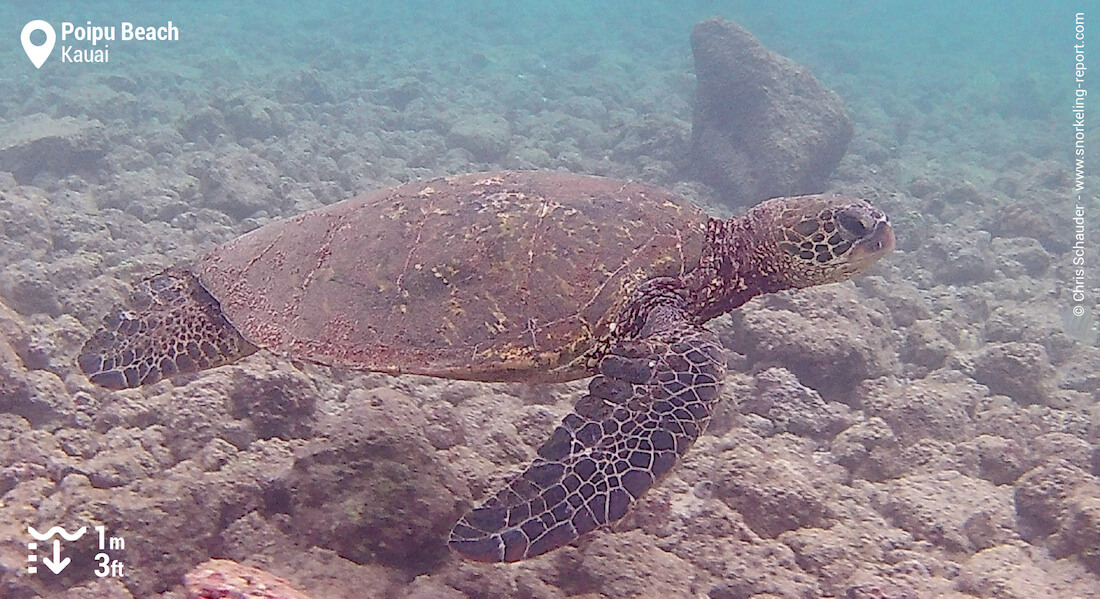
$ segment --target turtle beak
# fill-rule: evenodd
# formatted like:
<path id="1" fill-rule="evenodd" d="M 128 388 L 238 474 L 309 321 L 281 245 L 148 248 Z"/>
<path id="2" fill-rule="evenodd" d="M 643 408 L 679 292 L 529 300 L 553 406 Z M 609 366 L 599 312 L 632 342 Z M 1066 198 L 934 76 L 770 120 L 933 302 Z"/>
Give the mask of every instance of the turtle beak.
<path id="1" fill-rule="evenodd" d="M 881 258 L 895 248 L 895 235 L 888 220 L 884 217 L 875 224 L 872 232 L 856 242 L 852 250 L 851 261 L 863 267 L 868 266 Z"/>

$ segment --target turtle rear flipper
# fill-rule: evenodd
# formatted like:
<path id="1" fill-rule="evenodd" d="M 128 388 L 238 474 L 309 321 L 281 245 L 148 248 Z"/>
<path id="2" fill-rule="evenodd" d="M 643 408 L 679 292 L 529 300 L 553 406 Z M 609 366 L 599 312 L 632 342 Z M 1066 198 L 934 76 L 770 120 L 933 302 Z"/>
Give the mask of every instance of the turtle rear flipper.
<path id="1" fill-rule="evenodd" d="M 638 498 L 667 473 L 704 430 L 720 394 L 725 371 L 724 352 L 713 333 L 678 319 L 677 324 L 638 340 L 620 343 L 600 361 L 600 374 L 589 383 L 589 391 L 538 451 L 538 458 L 503 490 L 463 517 L 452 530 L 449 545 L 468 559 L 491 562 L 512 562 L 540 555 L 569 543 L 589 531 L 623 517 Z"/>
<path id="2" fill-rule="evenodd" d="M 157 382 L 167 376 L 198 371 L 233 362 L 256 351 L 256 347 L 244 340 L 224 316 L 218 303 L 201 285 L 193 274 L 185 268 L 173 267 L 140 282 L 127 302 L 115 308 L 105 319 L 105 326 L 96 332 L 84 345 L 78 358 L 78 365 L 93 383 L 112 389 L 130 388 Z"/>

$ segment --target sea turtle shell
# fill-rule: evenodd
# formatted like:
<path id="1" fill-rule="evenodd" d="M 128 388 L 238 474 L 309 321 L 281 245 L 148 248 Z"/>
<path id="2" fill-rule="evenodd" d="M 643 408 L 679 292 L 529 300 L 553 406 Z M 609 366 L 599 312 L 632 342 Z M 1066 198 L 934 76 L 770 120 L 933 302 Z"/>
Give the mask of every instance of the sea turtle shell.
<path id="1" fill-rule="evenodd" d="M 353 369 L 483 380 L 561 381 L 588 375 L 593 364 L 586 352 L 609 333 L 617 311 L 636 283 L 653 277 L 681 275 L 697 266 L 704 241 L 706 214 L 672 193 L 646 185 L 564 173 L 509 172 L 462 175 L 406 184 L 347 200 L 256 230 L 209 252 L 193 268 L 204 288 L 219 302 L 225 316 L 247 341 L 278 354 Z"/>

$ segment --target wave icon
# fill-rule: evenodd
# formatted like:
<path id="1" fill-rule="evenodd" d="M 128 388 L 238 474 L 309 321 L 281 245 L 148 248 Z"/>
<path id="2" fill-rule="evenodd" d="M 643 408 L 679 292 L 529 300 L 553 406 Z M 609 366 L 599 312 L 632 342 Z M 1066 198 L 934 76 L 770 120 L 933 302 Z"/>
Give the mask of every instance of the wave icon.
<path id="1" fill-rule="evenodd" d="M 59 535 L 67 541 L 74 541 L 80 538 L 86 531 L 87 527 L 83 526 L 77 531 L 73 533 L 69 533 L 59 526 L 55 526 L 51 528 L 45 533 L 40 533 L 33 527 L 28 526 L 28 532 L 32 537 L 38 541 L 47 541 L 55 535 Z"/>

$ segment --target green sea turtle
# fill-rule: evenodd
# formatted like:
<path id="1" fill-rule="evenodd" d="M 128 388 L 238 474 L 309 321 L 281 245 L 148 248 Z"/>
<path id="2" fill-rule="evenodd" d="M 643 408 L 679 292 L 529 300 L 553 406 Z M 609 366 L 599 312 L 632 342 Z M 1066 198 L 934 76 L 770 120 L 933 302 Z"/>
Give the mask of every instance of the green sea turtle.
<path id="1" fill-rule="evenodd" d="M 760 294 L 844 280 L 863 270 L 892 249 L 895 239 L 885 214 L 861 200 L 825 195 L 772 199 L 731 220 L 714 219 L 670 192 L 637 183 L 560 173 L 506 172 L 463 175 L 412 183 L 367 194 L 257 229 L 184 265 L 172 267 L 139 283 L 128 303 L 114 310 L 84 347 L 77 362 L 92 381 L 108 388 L 125 388 L 233 362 L 261 348 L 282 355 L 343 368 L 488 381 L 566 381 L 594 375 L 585 393 L 523 473 L 455 524 L 449 543 L 461 555 L 482 561 L 516 561 L 548 552 L 619 518 L 674 465 L 704 429 L 719 397 L 725 372 L 724 349 L 705 323 Z"/>

